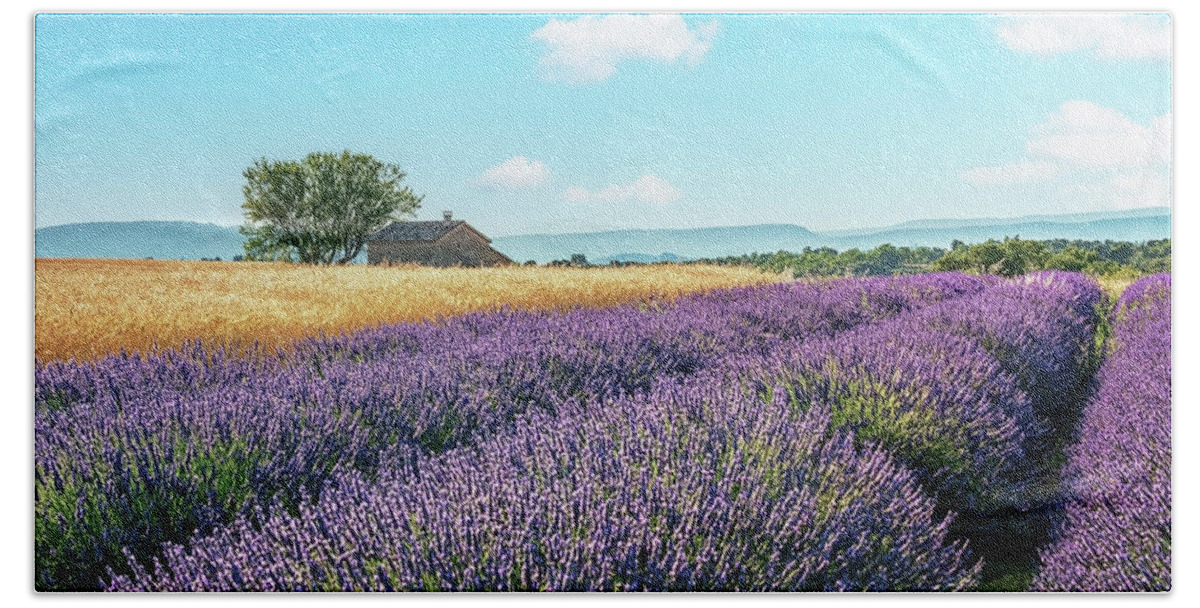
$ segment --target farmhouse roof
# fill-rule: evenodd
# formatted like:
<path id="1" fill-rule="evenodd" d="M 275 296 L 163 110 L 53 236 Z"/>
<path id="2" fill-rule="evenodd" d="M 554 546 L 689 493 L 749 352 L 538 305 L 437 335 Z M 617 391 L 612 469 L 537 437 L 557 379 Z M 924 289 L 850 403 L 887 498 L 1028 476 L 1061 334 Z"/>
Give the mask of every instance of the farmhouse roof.
<path id="1" fill-rule="evenodd" d="M 429 242 L 436 241 L 466 222 L 459 220 L 443 221 L 394 221 L 372 235 L 368 240 L 375 241 L 401 242 L 422 241 Z"/>

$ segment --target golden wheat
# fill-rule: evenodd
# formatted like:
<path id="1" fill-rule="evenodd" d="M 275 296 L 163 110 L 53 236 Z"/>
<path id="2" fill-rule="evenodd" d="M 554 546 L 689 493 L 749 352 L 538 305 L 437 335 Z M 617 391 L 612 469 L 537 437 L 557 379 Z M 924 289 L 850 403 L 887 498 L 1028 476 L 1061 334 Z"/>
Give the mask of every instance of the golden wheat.
<path id="1" fill-rule="evenodd" d="M 1127 287 L 1137 280 L 1138 277 L 1134 277 L 1113 275 L 1102 275 L 1096 277 L 1102 289 L 1114 300 L 1118 299 Z"/>
<path id="2" fill-rule="evenodd" d="M 520 309 L 565 309 L 577 306 L 602 307 L 654 298 L 670 299 L 685 293 L 783 280 L 750 268 L 695 265 L 665 265 L 588 269 L 532 267 L 510 267 L 482 269 L 360 266 L 320 267 L 286 264 L 120 260 L 36 259 L 35 264 L 35 356 L 43 360 L 93 358 L 121 350 L 145 352 L 154 346 L 171 347 L 193 337 L 220 344 L 247 344 L 255 341 L 266 347 L 283 346 L 298 338 L 399 322 L 409 322 L 508 306 Z"/>

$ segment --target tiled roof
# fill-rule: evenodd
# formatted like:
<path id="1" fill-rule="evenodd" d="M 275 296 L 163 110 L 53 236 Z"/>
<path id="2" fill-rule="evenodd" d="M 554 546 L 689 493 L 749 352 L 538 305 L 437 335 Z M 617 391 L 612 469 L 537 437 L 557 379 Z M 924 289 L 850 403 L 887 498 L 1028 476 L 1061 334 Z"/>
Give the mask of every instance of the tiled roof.
<path id="1" fill-rule="evenodd" d="M 461 220 L 454 220 L 450 221 L 394 221 L 369 237 L 369 241 L 385 241 L 389 242 L 404 241 L 436 241 L 465 222 Z"/>

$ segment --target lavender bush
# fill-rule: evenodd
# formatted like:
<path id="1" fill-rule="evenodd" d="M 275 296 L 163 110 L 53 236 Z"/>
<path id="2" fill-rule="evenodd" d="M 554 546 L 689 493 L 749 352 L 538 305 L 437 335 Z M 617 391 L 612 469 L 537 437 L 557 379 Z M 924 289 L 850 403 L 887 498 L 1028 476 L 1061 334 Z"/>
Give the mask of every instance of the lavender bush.
<path id="1" fill-rule="evenodd" d="M 1113 334 L 1108 357 L 1098 375 L 1099 391 L 1085 409 L 1078 444 L 1071 448 L 1064 483 L 1070 492 L 1065 523 L 1056 542 L 1040 554 L 1042 566 L 1032 588 L 1045 591 L 1167 591 L 1171 586 L 1171 276 L 1156 275 L 1141 279 L 1127 289 L 1118 302 L 1113 315 Z"/>
<path id="2" fill-rule="evenodd" d="M 1026 480 L 1023 428 L 1017 421 L 1032 416 L 1028 399 L 997 361 L 974 340 L 901 322 L 889 322 L 863 331 L 853 332 L 826 343 L 803 346 L 779 353 L 772 363 L 759 371 L 758 392 L 777 386 L 787 391 L 793 407 L 807 408 L 811 404 L 828 404 L 836 427 L 852 430 L 860 442 L 871 441 L 886 446 L 900 461 L 915 471 L 924 486 L 937 497 L 943 510 L 979 509 L 1010 500 Z"/>
<path id="3" fill-rule="evenodd" d="M 1020 386 L 1028 393 L 1036 413 L 1043 423 L 1051 424 L 1059 417 L 1061 406 L 1071 406 L 1079 400 L 1095 370 L 1095 335 L 1103 292 L 1094 280 L 1082 274 L 1048 271 L 1023 276 L 999 283 L 981 293 L 965 299 L 959 305 L 930 307 L 915 315 L 928 329 L 942 329 L 977 339 L 1017 380 Z"/>
<path id="4" fill-rule="evenodd" d="M 979 583 L 979 562 L 969 557 L 950 511 L 979 514 L 998 507 L 1025 505 L 1047 427 L 1070 401 L 1053 389 L 1088 384 L 1099 289 L 1083 276 L 1058 273 L 1011 281 L 951 274 L 787 284 L 698 294 L 667 303 L 550 313 L 499 311 L 306 340 L 285 351 L 230 353 L 200 345 L 88 363 L 38 363 L 35 381 L 37 585 L 43 589 L 454 589 L 959 589 Z"/>
<path id="5" fill-rule="evenodd" d="M 1028 503 L 1045 450 L 1043 441 L 1060 408 L 1079 403 L 1074 392 L 1090 378 L 1100 288 L 1081 274 L 1045 273 L 996 283 L 986 289 L 843 332 L 833 339 L 783 343 L 763 358 L 729 357 L 714 371 L 752 381 L 760 392 L 775 386 L 785 387 L 797 407 L 813 402 L 831 403 L 835 425 L 854 430 L 857 437 L 886 444 L 903 463 L 914 469 L 946 509 L 979 511 Z"/>
<path id="6" fill-rule="evenodd" d="M 35 417 L 35 544 L 38 587 L 46 589 L 91 589 L 97 587 L 107 565 L 121 559 L 123 547 L 140 554 L 153 553 L 163 541 L 185 539 L 196 530 L 206 530 L 259 501 L 276 499 L 293 508 L 305 498 L 303 487 L 320 487 L 335 466 L 369 462 L 403 452 L 405 445 L 393 445 L 383 454 L 367 444 L 367 433 L 353 414 L 339 410 L 335 401 L 316 398 L 301 407 L 276 395 L 288 393 L 287 377 L 259 384 L 254 392 L 232 387 L 188 399 L 165 401 L 135 399 L 122 403 L 107 398 L 86 407 L 43 413 Z"/>
<path id="7" fill-rule="evenodd" d="M 107 357 L 96 362 L 39 362 L 35 370 L 35 403 L 39 409 L 66 408 L 108 395 L 119 401 L 155 394 L 161 398 L 244 381 L 285 368 L 310 368 L 318 378 L 330 362 L 369 363 L 376 360 L 434 356 L 457 352 L 467 346 L 490 338 L 492 347 L 503 351 L 529 344 L 593 343 L 622 338 L 629 332 L 646 332 L 631 339 L 674 337 L 695 340 L 703 357 L 715 357 L 731 349 L 745 350 L 784 335 L 797 339 L 834 335 L 839 331 L 934 302 L 980 292 L 990 281 L 953 273 L 896 279 L 884 278 L 785 284 L 711 292 L 682 297 L 672 304 L 654 303 L 642 307 L 626 306 L 605 310 L 581 309 L 560 314 L 505 311 L 475 313 L 429 323 L 392 325 L 343 335 L 305 339 L 288 352 L 265 353 L 252 346 L 234 354 L 193 340 L 177 349 L 162 349 L 139 357 L 136 353 Z"/>
<path id="8" fill-rule="evenodd" d="M 819 401 L 831 406 L 835 426 L 853 430 L 860 441 L 870 439 L 886 446 L 899 461 L 915 472 L 923 486 L 935 496 L 940 512 L 957 511 L 953 534 L 970 539 L 973 549 L 987 561 L 983 576 L 990 589 L 1024 589 L 1037 565 L 1036 547 L 1048 540 L 1061 499 L 1059 480 L 1060 454 L 1087 393 L 1096 357 L 1095 344 L 1100 288 L 1081 274 L 1046 273 L 1014 280 L 997 282 L 985 290 L 846 331 L 831 339 L 782 344 L 766 357 L 728 356 L 720 374 L 742 378 L 759 392 L 783 385 L 797 408 Z"/>
<path id="9" fill-rule="evenodd" d="M 340 467 L 373 477 L 384 463 L 407 460 L 414 451 L 435 454 L 504 433 L 520 415 L 533 410 L 552 412 L 564 404 L 589 403 L 647 389 L 657 378 L 691 375 L 725 352 L 757 350 L 783 333 L 822 335 L 934 301 L 981 290 L 986 282 L 953 274 L 939 277 L 785 285 L 742 291 L 734 296 L 718 292 L 685 298 L 676 305 L 540 314 L 509 311 L 469 315 L 435 324 L 404 325 L 305 342 L 293 350 L 269 355 L 254 350 L 235 357 L 196 342 L 141 358 L 127 354 L 92 363 L 39 363 L 35 379 L 35 527 L 38 587 L 45 589 L 95 589 L 107 566 L 123 567 L 122 547 L 145 559 L 164 541 L 181 541 L 195 530 L 206 531 L 278 498 L 293 508 L 321 489 L 332 471 Z M 761 306 L 793 311 L 767 319 L 753 316 Z"/>
<path id="10" fill-rule="evenodd" d="M 947 520 L 939 520 L 910 475 L 876 447 L 856 451 L 849 436 L 828 431 L 828 414 L 822 409 L 791 415 L 781 392 L 768 403 L 740 392 L 674 388 L 649 397 L 610 403 L 606 408 L 551 418 L 537 412 L 517 426 L 513 435 L 475 449 L 457 448 L 422 466 L 419 476 L 372 485 L 348 474 L 323 492 L 320 502 L 292 517 L 279 507 L 261 528 L 244 518 L 210 536 L 167 548 L 164 560 L 148 570 L 135 562 L 132 576 L 116 576 L 112 590 L 952 590 L 972 586 L 978 571 L 960 543 L 946 542 Z"/>

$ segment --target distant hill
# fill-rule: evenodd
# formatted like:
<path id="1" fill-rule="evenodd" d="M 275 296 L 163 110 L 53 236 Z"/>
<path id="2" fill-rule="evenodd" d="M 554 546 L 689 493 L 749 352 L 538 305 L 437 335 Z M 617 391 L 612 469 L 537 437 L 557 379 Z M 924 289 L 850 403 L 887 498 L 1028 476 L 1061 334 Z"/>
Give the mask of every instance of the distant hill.
<path id="1" fill-rule="evenodd" d="M 1114 240 L 1136 242 L 1171 237 L 1171 217 L 1168 213 L 1160 215 L 1142 215 L 1120 218 L 1051 221 L 1029 219 L 1025 221 L 976 225 L 966 224 L 958 225 L 909 227 L 902 225 L 862 235 L 837 237 L 831 246 L 840 250 L 854 247 L 871 249 L 885 242 L 898 246 L 934 246 L 946 248 L 953 239 L 969 243 L 977 243 L 992 239 L 1001 239 L 1007 236 L 1019 236 L 1024 239 L 1039 240 L 1059 238 L 1093 240 Z"/>
<path id="2" fill-rule="evenodd" d="M 999 217 L 913 220 L 889 226 L 858 229 L 827 231 L 821 234 L 833 237 L 851 237 L 875 234 L 888 231 L 921 229 L 938 230 L 978 227 L 1007 226 L 1036 223 L 1074 224 L 1105 220 L 1119 220 L 1131 218 L 1139 218 L 1164 216 L 1169 219 L 1171 210 L 1166 207 L 1152 207 L 1129 210 L 1049 215 L 1032 215 L 1004 218 Z"/>
<path id="3" fill-rule="evenodd" d="M 683 258 L 671 253 L 662 253 L 657 255 L 630 253 L 624 253 L 616 255 L 589 261 L 591 263 L 599 265 L 607 264 L 612 261 L 625 262 L 651 263 L 664 262 L 679 262 L 688 261 L 688 258 Z"/>
<path id="4" fill-rule="evenodd" d="M 1026 239 L 1069 239 L 1142 241 L 1171 237 L 1171 209 L 1163 207 L 1116 212 L 1000 218 L 920 220 L 877 229 L 831 231 L 818 233 L 793 224 L 777 224 L 689 229 L 626 230 L 570 234 L 536 234 L 494 238 L 493 246 L 519 263 L 531 259 L 543 263 L 581 253 L 594 263 L 606 263 L 611 260 L 654 262 L 770 252 L 827 246 L 841 251 L 850 248 L 870 249 L 887 242 L 897 246 L 933 246 L 947 248 L 953 239 L 971 243 L 1017 235 Z M 35 257 L 143 258 L 196 260 L 203 257 L 229 259 L 242 253 L 243 238 L 237 228 L 190 222 L 107 222 L 62 225 L 35 229 Z"/>
<path id="5" fill-rule="evenodd" d="M 783 249 L 801 249 L 815 244 L 821 239 L 818 235 L 800 226 L 784 224 L 682 229 L 629 230 L 553 235 L 531 235 L 499 237 L 493 239 L 493 246 L 516 261 L 535 260 L 542 264 L 557 259 L 567 259 L 573 253 L 582 253 L 590 260 L 602 260 L 638 254 L 656 257 L 662 252 L 689 259 L 729 255 L 733 252 L 772 251 Z"/>
<path id="6" fill-rule="evenodd" d="M 1137 242 L 1171 237 L 1171 215 L 1169 207 L 1125 211 L 1062 215 L 1030 216 L 1015 218 L 983 218 L 976 220 L 920 220 L 877 229 L 835 231 L 819 233 L 795 225 L 785 224 L 676 230 L 631 230 L 555 235 L 540 234 L 500 237 L 493 239 L 493 246 L 515 260 L 522 261 L 530 259 L 543 263 L 556 259 L 568 259 L 572 253 L 583 253 L 592 261 L 615 259 L 641 261 L 636 256 L 659 259 L 672 254 L 683 259 L 737 255 L 755 252 L 798 251 L 806 247 L 831 247 L 840 251 L 851 248 L 871 249 L 885 243 L 901 246 L 931 246 L 948 248 L 952 240 L 975 243 L 1012 236 L 1037 240 L 1057 238 L 1096 240 L 1119 240 Z"/>
<path id="7" fill-rule="evenodd" d="M 225 261 L 243 253 L 244 238 L 235 227 L 225 227 L 207 223 L 164 221 L 137 221 L 133 222 L 106 222 L 71 224 L 36 229 L 34 235 L 35 257 L 132 258 L 150 258 L 170 260 L 192 260 L 219 257 Z"/>

